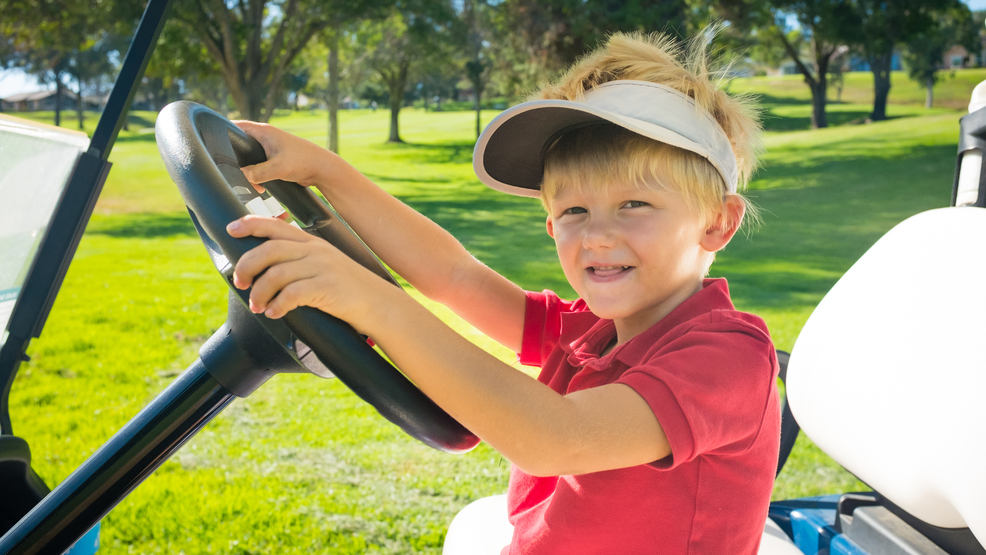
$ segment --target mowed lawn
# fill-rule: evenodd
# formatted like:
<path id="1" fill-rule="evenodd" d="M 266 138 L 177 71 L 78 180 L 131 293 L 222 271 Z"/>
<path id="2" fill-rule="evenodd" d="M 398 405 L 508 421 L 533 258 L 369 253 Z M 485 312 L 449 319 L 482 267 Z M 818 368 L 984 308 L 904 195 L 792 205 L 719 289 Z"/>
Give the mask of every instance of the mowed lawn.
<path id="1" fill-rule="evenodd" d="M 448 521 L 468 501 L 505 490 L 510 463 L 484 445 L 463 456 L 438 453 L 406 437 L 336 381 L 305 375 L 284 375 L 232 405 L 104 519 L 101 553 L 439 553 Z M 193 232 L 179 196 L 163 169 L 152 137 L 153 114 L 135 114 L 113 152 L 113 169 L 41 338 L 33 343 L 10 396 L 15 432 L 31 443 L 35 467 L 49 485 L 58 483 L 196 358 L 199 345 L 225 321 L 226 290 Z M 763 227 L 735 240 L 713 266 L 712 275 L 728 277 L 736 305 L 766 318 L 779 348 L 789 350 L 814 306 L 845 270 L 885 231 L 913 213 L 948 205 L 960 111 L 891 104 L 889 122 L 854 125 L 855 116 L 828 130 L 807 131 L 809 108 L 796 89 L 779 88 L 769 100 L 767 151 L 749 195 L 763 210 Z M 428 113 L 408 108 L 401 113 L 403 145 L 386 144 L 388 112 L 355 111 L 342 113 L 341 154 L 398 197 L 446 227 L 479 258 L 527 289 L 551 288 L 566 296 L 574 295 L 558 267 L 538 201 L 499 194 L 484 188 L 472 174 L 473 113 Z M 775 489 L 775 499 L 864 488 L 802 436 Z M 326 114 L 318 112 L 280 115 L 271 122 L 324 145 Z M 514 357 L 442 309 L 428 304 L 454 327 L 507 362 Z M 838 104 L 832 112 L 866 113 L 866 104 Z M 731 90 L 771 88 L 763 81 L 735 82 Z"/>

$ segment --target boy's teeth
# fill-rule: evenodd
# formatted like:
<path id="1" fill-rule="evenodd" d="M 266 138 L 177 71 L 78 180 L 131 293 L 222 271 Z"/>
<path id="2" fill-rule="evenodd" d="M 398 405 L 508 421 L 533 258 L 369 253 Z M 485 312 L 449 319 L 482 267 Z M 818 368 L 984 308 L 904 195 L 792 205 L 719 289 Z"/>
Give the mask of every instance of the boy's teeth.
<path id="1" fill-rule="evenodd" d="M 614 275 L 619 273 L 625 270 L 629 269 L 629 266 L 596 266 L 591 268 L 594 274 L 599 275 L 605 276 Z"/>

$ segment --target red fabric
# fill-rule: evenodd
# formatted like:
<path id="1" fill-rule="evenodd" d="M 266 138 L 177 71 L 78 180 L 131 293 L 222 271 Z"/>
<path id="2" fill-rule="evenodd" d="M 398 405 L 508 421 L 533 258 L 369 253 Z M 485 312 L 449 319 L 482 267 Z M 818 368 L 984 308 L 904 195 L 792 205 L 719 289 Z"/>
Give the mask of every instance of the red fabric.
<path id="1" fill-rule="evenodd" d="M 515 528 L 512 545 L 503 551 L 511 555 L 557 553 L 633 553 L 754 555 L 757 551 L 767 513 L 778 456 L 780 414 L 776 380 L 778 366 L 769 334 L 761 318 L 734 310 L 725 280 L 706 280 L 703 288 L 654 326 L 600 358 L 599 354 L 616 334 L 613 322 L 596 318 L 581 301 L 565 302 L 550 292 L 528 294 L 523 346 L 519 358 L 523 363 L 543 366 L 538 379 L 563 394 L 614 382 L 629 385 L 648 402 L 668 436 L 673 455 L 650 464 L 582 475 L 538 478 L 513 468 L 508 493 L 509 518 Z"/>

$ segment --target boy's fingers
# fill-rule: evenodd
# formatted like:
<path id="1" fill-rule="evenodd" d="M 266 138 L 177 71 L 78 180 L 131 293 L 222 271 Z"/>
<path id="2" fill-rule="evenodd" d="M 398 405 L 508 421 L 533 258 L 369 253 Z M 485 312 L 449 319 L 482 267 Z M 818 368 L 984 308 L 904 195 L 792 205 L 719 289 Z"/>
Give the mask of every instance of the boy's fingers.
<path id="1" fill-rule="evenodd" d="M 233 120 L 233 123 L 260 143 L 269 159 L 267 162 L 241 168 L 244 174 L 251 183 L 255 185 L 278 178 L 274 174 L 277 168 L 270 165 L 274 156 L 274 147 L 269 130 L 273 129 L 270 125 L 244 120 Z M 262 186 L 257 189 L 262 192 Z"/>
<path id="2" fill-rule="evenodd" d="M 289 288 L 292 284 L 301 280 L 307 280 L 313 277 L 312 265 L 300 261 L 294 260 L 281 263 L 268 268 L 261 278 L 256 280 L 250 293 L 250 307 L 253 312 L 257 313 L 265 311 L 276 296 L 283 295 L 285 289 Z"/>
<path id="3" fill-rule="evenodd" d="M 261 273 L 275 265 L 292 262 L 305 257 L 307 251 L 298 248 L 298 243 L 278 240 L 270 240 L 244 254 L 237 263 L 234 269 L 233 280 L 234 285 L 242 289 L 258 285 L 254 282 L 256 276 Z"/>
<path id="4" fill-rule="evenodd" d="M 306 241 L 311 237 L 303 231 L 288 224 L 281 219 L 254 215 L 247 215 L 228 224 L 226 229 L 230 236 L 239 238 L 251 235 L 273 239 L 282 239 L 298 241 Z"/>
<path id="5" fill-rule="evenodd" d="M 304 279 L 291 282 L 281 289 L 277 294 L 267 305 L 264 313 L 267 317 L 276 319 L 282 317 L 291 310 L 303 305 L 313 305 L 312 289 L 314 286 L 314 281 L 310 279 Z"/>
<path id="6" fill-rule="evenodd" d="M 268 161 L 253 165 L 248 166 L 244 166 L 240 168 L 247 180 L 257 188 L 258 184 L 273 180 L 278 178 L 278 168 L 275 160 L 268 160 Z M 263 188 L 259 186 L 258 190 Z"/>
<path id="7" fill-rule="evenodd" d="M 232 122 L 249 135 L 258 141 L 267 150 L 270 125 L 246 120 L 233 120 Z"/>

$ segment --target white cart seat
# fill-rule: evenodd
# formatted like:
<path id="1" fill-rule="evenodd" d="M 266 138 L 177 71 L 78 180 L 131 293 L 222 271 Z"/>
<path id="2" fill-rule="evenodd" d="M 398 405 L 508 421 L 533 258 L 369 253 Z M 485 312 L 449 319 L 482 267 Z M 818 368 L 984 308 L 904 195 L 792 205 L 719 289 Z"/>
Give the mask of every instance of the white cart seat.
<path id="1" fill-rule="evenodd" d="M 498 495 L 480 499 L 466 506 L 454 518 L 447 533 L 443 547 L 443 555 L 500 555 L 502 548 L 510 544 L 513 529 L 507 519 L 507 510 L 506 495 Z M 784 533 L 781 528 L 768 518 L 765 527 L 758 555 L 803 555 Z"/>
<path id="2" fill-rule="evenodd" d="M 986 335 L 986 209 L 966 207 L 934 210 L 910 218 L 887 233 L 836 284 L 809 318 L 794 347 L 787 372 L 787 394 L 794 414 L 802 429 L 817 445 L 855 475 L 907 512 L 933 525 L 948 528 L 969 528 L 981 544 L 986 544 L 986 353 L 982 348 Z"/>

